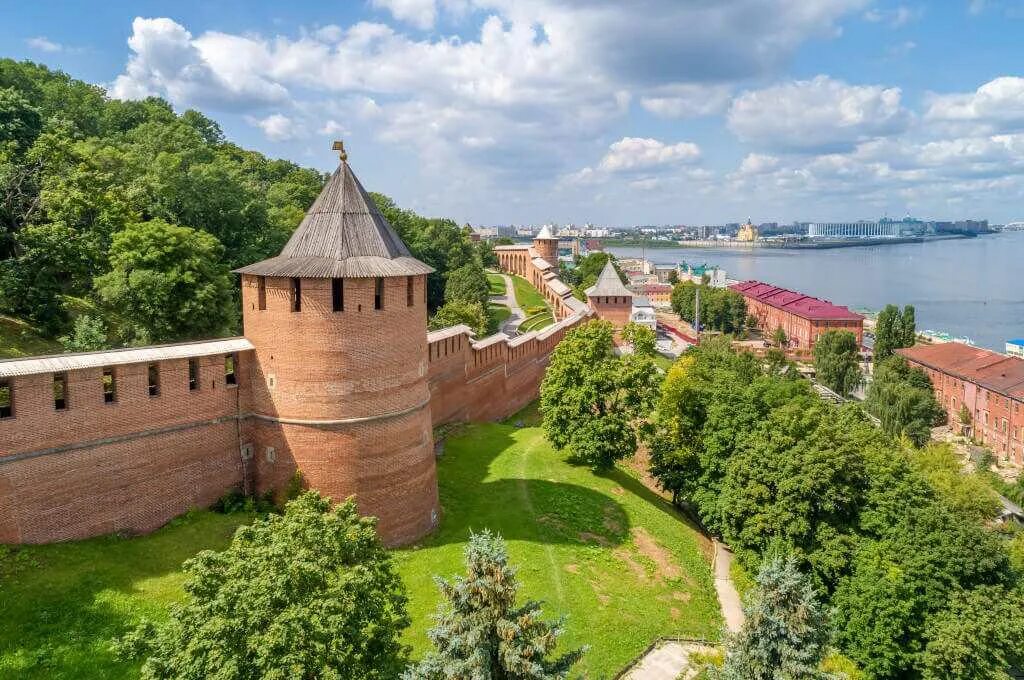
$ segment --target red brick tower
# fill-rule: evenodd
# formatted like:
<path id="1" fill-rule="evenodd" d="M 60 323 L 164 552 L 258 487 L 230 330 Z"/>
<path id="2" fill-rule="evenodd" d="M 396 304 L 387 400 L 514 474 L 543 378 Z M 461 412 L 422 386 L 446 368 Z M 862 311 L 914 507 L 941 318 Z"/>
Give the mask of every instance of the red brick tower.
<path id="1" fill-rule="evenodd" d="M 549 226 L 545 225 L 533 240 L 533 247 L 541 258 L 545 259 L 548 263 L 557 268 L 558 264 L 558 246 L 559 240 L 552 232 Z"/>
<path id="2" fill-rule="evenodd" d="M 602 271 L 594 285 L 585 291 L 590 305 L 595 311 L 597 317 L 611 322 L 616 327 L 616 336 L 629 323 L 632 310 L 632 294 L 621 281 L 610 259 Z"/>
<path id="3" fill-rule="evenodd" d="M 241 268 L 244 332 L 255 347 L 252 400 L 254 448 L 250 473 L 257 491 L 283 487 L 297 468 L 309 486 L 338 501 L 355 494 L 361 512 L 378 517 L 381 538 L 390 545 L 409 543 L 428 533 L 437 523 L 439 510 L 426 363 L 426 275 L 434 270 L 414 258 L 369 197 L 350 168 L 342 144 L 334 144 L 341 153 L 340 164 L 279 256 Z"/>

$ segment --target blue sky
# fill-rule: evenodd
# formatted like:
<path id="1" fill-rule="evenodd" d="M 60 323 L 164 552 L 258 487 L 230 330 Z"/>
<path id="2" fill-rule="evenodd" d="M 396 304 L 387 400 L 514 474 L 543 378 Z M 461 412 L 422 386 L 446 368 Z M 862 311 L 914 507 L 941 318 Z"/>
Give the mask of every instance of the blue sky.
<path id="1" fill-rule="evenodd" d="M 617 225 L 828 219 L 855 219 L 907 213 L 941 219 L 980 217 L 998 222 L 1024 220 L 1024 0 L 946 0 L 930 3 L 849 0 L 369 0 L 279 3 L 208 0 L 204 2 L 0 3 L 2 55 L 37 61 L 108 88 L 113 97 L 164 96 L 179 110 L 197 108 L 220 122 L 230 139 L 263 152 L 327 170 L 336 162 L 329 142 L 342 137 L 363 183 L 422 213 L 484 224 L 552 221 Z"/>

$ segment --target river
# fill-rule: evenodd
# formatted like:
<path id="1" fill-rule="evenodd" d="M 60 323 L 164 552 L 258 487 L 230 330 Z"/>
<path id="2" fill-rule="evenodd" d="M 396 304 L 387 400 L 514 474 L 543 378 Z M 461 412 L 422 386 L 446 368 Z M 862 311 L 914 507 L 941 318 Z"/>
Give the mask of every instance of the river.
<path id="1" fill-rule="evenodd" d="M 801 251 L 761 248 L 752 250 L 669 248 L 609 247 L 609 251 L 620 257 L 638 257 L 643 253 L 656 264 L 690 263 L 716 265 L 726 270 L 729 279 L 757 279 L 855 308 L 877 310 L 889 303 L 914 305 L 918 330 L 928 329 L 971 338 L 977 345 L 1004 352 L 1007 339 L 1024 337 L 1024 232 L 1008 232 L 967 239 L 856 248 Z"/>

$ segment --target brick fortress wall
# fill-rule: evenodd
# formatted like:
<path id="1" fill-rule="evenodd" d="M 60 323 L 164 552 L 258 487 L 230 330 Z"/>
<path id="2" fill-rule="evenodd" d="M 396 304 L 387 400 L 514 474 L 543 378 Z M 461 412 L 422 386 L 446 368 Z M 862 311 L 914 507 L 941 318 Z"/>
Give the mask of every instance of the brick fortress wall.
<path id="1" fill-rule="evenodd" d="M 191 508 L 209 506 L 233 486 L 257 493 L 282 488 L 299 468 L 310 486 L 339 499 L 355 493 L 363 511 L 381 517 L 380 530 L 390 544 L 409 542 L 429 531 L 439 515 L 431 426 L 458 421 L 494 420 L 509 416 L 536 399 L 549 355 L 568 329 L 584 321 L 591 314 L 587 305 L 566 298 L 568 290 L 548 267 L 538 268 L 531 257 L 519 271 L 541 289 L 560 321 L 544 330 L 509 339 L 503 333 L 476 341 L 467 327 L 454 327 L 423 335 L 401 331 L 404 326 L 424 328 L 426 315 L 422 278 L 414 281 L 414 306 L 407 306 L 406 278 L 386 279 L 385 317 L 373 309 L 372 279 L 346 281 L 346 312 L 332 313 L 330 280 L 303 280 L 303 312 L 292 314 L 290 280 L 267 278 L 265 284 L 266 310 L 259 310 L 255 276 L 242 281 L 246 336 L 257 349 L 234 353 L 236 384 L 226 383 L 224 353 L 196 357 L 198 389 L 190 389 L 188 359 L 160 360 L 158 396 L 149 396 L 148 361 L 115 366 L 117 398 L 112 404 L 104 402 L 102 367 L 66 371 L 68 409 L 55 410 L 52 371 L 2 378 L 13 390 L 14 414 L 0 420 L 0 543 L 39 543 L 83 538 L 112 532 L 141 533 L 151 531 Z"/>

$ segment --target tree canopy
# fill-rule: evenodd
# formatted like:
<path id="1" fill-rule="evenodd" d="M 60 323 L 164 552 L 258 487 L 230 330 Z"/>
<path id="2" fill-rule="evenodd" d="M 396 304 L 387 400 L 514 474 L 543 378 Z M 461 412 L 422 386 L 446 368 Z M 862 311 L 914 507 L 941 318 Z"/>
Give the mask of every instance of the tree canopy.
<path id="1" fill-rule="evenodd" d="M 880 420 L 884 430 L 894 436 L 906 436 L 917 445 L 923 445 L 930 437 L 931 428 L 945 420 L 945 413 L 936 400 L 929 378 L 922 370 L 910 366 L 902 356 L 892 355 L 876 363 L 872 381 L 868 388 L 864 407 Z"/>
<path id="2" fill-rule="evenodd" d="M 334 680 L 392 679 L 399 676 L 406 663 L 408 649 L 400 642 L 401 631 L 409 625 L 404 587 L 375 531 L 375 519 L 360 517 L 352 500 L 331 508 L 330 502 L 310 490 L 288 504 L 283 515 L 270 515 L 238 529 L 229 547 L 221 552 L 205 551 L 184 563 L 186 603 L 173 609 L 169 621 L 160 625 L 145 623 L 118 644 L 122 655 L 145 658 L 141 676 L 150 680 L 175 679 L 324 678 Z"/>
<path id="3" fill-rule="evenodd" d="M 672 310 L 689 323 L 694 324 L 696 320 L 696 298 L 699 290 L 700 296 L 700 315 L 701 329 L 715 330 L 733 334 L 743 334 L 747 328 L 747 313 L 745 298 L 737 292 L 727 288 L 716 288 L 687 280 L 675 284 L 671 297 Z"/>
<path id="4" fill-rule="evenodd" d="M 893 354 L 896 349 L 914 346 L 916 339 L 916 332 L 915 311 L 913 306 L 907 304 L 901 312 L 897 306 L 889 304 L 879 314 L 876 321 L 874 348 L 874 359 L 876 363 L 883 361 Z"/>
<path id="5" fill-rule="evenodd" d="M 841 396 L 847 396 L 864 380 L 859 365 L 859 347 L 854 334 L 848 331 L 830 330 L 818 336 L 813 351 L 816 376 L 820 382 Z"/>
<path id="6" fill-rule="evenodd" d="M 657 390 L 657 370 L 650 355 L 635 353 L 621 358 L 613 354 L 613 328 L 607 321 L 591 321 L 568 332 L 563 340 L 556 346 L 540 387 L 540 405 L 545 433 L 557 450 L 566 449 L 572 458 L 598 469 L 611 468 L 616 460 L 632 455 L 637 448 L 637 439 L 647 414 L 653 406 Z"/>

